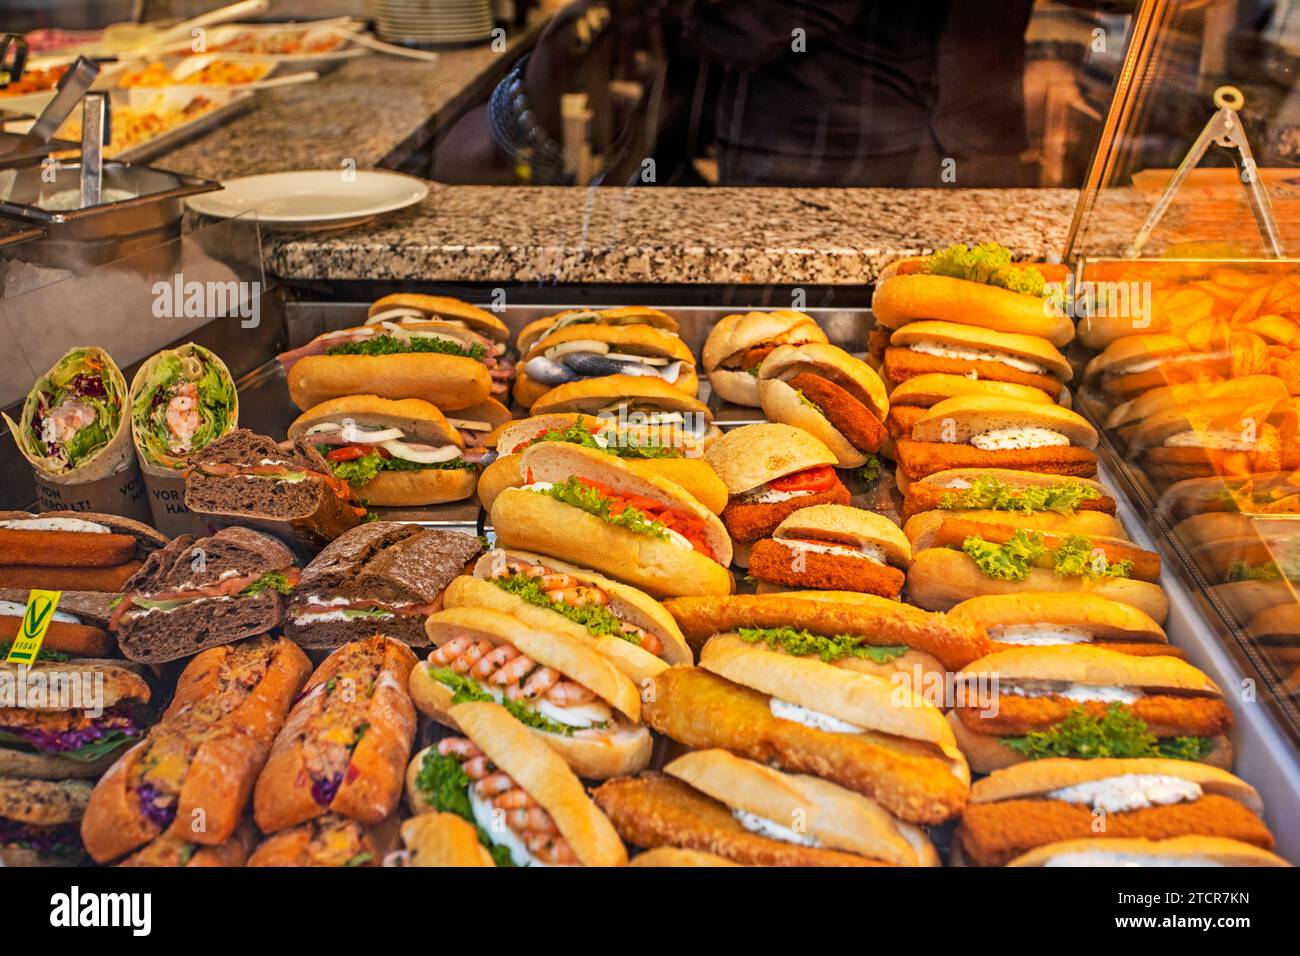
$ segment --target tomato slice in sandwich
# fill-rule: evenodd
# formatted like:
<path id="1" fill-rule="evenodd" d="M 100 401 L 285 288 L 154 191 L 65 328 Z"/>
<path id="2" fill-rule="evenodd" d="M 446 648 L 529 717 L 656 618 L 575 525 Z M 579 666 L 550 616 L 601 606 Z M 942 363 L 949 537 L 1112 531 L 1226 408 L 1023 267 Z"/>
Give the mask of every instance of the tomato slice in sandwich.
<path id="1" fill-rule="evenodd" d="M 771 480 L 767 485 L 774 490 L 784 492 L 793 492 L 800 491 L 821 492 L 829 490 L 835 485 L 837 479 L 834 468 L 824 465 L 810 468 Z"/>

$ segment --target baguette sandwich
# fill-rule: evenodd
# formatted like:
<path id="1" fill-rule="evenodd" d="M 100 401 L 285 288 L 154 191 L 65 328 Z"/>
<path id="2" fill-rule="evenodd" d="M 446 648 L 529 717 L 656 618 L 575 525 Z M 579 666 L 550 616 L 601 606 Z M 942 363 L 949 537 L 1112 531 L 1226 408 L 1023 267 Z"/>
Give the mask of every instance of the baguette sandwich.
<path id="1" fill-rule="evenodd" d="M 499 704 L 558 753 L 574 772 L 585 778 L 601 779 L 642 770 L 650 760 L 653 741 L 640 719 L 641 703 L 637 686 L 608 660 L 584 642 L 558 630 L 549 631 L 526 625 L 499 611 L 476 607 L 454 607 L 430 616 L 426 626 L 434 647 L 426 662 L 415 666 L 410 676 L 411 694 L 419 711 L 456 731 L 454 705 L 468 701 L 491 701 Z"/>
<path id="2" fill-rule="evenodd" d="M 729 501 L 722 513 L 723 522 L 736 547 L 735 562 L 742 567 L 748 566 L 749 552 L 754 543 L 773 534 L 782 521 L 798 510 L 821 504 L 849 505 L 850 493 L 835 472 L 836 456 L 824 443 L 802 429 L 780 423 L 764 423 L 732 429 L 708 449 L 704 457 L 728 488 Z"/>
<path id="3" fill-rule="evenodd" d="M 957 468 L 935 472 L 919 480 L 908 483 L 904 496 L 902 518 L 905 524 L 918 514 L 933 511 L 972 514 L 997 514 L 1007 524 L 1018 518 L 1032 519 L 1041 530 L 1054 531 L 1053 522 L 1078 519 L 1081 512 L 1095 512 L 1112 518 L 1109 523 L 1092 518 L 1085 519 L 1097 523 L 1085 532 L 1114 537 L 1126 537 L 1122 524 L 1115 518 L 1116 500 L 1102 484 L 1090 479 L 1007 469 Z"/>
<path id="4" fill-rule="evenodd" d="M 445 591 L 454 578 L 471 566 L 482 550 L 477 539 L 464 534 L 407 524 L 378 521 L 361 525 L 335 539 L 306 567 L 285 611 L 285 635 L 302 647 L 333 649 L 379 632 L 413 647 L 427 646 L 428 640 L 424 627 L 426 617 L 442 608 Z"/>
<path id="5" fill-rule="evenodd" d="M 357 820 L 333 813 L 326 813 L 268 836 L 257 846 L 245 865 L 250 867 L 345 868 L 381 866 L 386 855 L 397 845 L 398 821 L 394 815 L 374 825 L 367 825 Z"/>
<path id="6" fill-rule="evenodd" d="M 116 592 L 141 566 L 149 554 L 166 543 L 166 537 L 147 525 L 128 518 L 91 512 L 49 511 L 38 514 L 22 511 L 0 511 L 0 587 L 7 588 Z"/>
<path id="7" fill-rule="evenodd" d="M 630 432 L 632 439 L 643 445 L 659 447 L 681 447 L 693 457 L 715 440 L 721 432 L 713 423 L 713 414 L 703 402 L 657 377 L 617 374 L 565 383 L 550 390 L 530 406 L 529 414 L 534 417 L 561 414 L 580 413 L 616 423 L 620 432 Z"/>
<path id="8" fill-rule="evenodd" d="M 0 867 L 59 866 L 77 866 L 85 860 L 85 852 L 80 839 L 79 824 L 90 796 L 92 783 L 80 780 L 43 780 L 0 777 Z"/>
<path id="9" fill-rule="evenodd" d="M 1046 592 L 1025 594 L 1020 593 L 977 596 L 961 602 L 947 612 L 947 619 L 966 621 L 984 628 L 996 651 L 1025 646 L 1095 645 L 1109 650 L 1142 656 L 1184 656 L 1182 649 L 1169 644 L 1164 630 L 1151 617 L 1131 605 L 1086 592 Z"/>
<path id="10" fill-rule="evenodd" d="M 1050 757 L 1166 757 L 1203 762 L 1224 768 L 1231 767 L 1231 747 L 1225 735 L 1233 728 L 1233 716 L 1219 688 L 1203 673 L 1182 660 L 1170 657 L 1135 656 L 1086 645 L 1047 647 L 1020 647 L 995 653 L 974 662 L 955 675 L 955 706 L 948 716 L 958 744 L 975 771 L 984 773 L 1019 762 Z"/>
<path id="11" fill-rule="evenodd" d="M 698 379 L 693 352 L 677 335 L 646 324 L 612 324 L 597 323 L 576 325 L 550 331 L 522 355 L 513 393 L 516 403 L 529 409 L 551 389 L 561 385 L 616 375 L 655 378 L 693 398 L 698 390 Z"/>
<path id="12" fill-rule="evenodd" d="M 955 844 L 965 865 L 1002 866 L 1036 848 L 1065 840 L 1085 840 L 1095 834 L 1118 839 L 1163 839 L 1196 836 L 1233 839 L 1272 851 L 1275 840 L 1260 817 L 1264 807 L 1255 788 L 1225 770 L 1199 763 L 1163 758 L 1109 758 L 1091 759 L 1049 758 L 1000 768 L 973 785 L 965 813 L 955 833 Z"/>
<path id="13" fill-rule="evenodd" d="M 1074 372 L 1069 362 L 1047 339 L 1032 335 L 995 331 L 981 327 L 945 321 L 921 320 L 907 324 L 892 333 L 884 353 L 883 370 L 885 380 L 891 387 L 922 374 L 946 373 L 1034 387 L 1054 402 L 1059 400 Z"/>
<path id="14" fill-rule="evenodd" d="M 407 803 L 415 813 L 453 813 L 474 824 L 481 842 L 497 866 L 621 866 L 627 864 L 627 852 L 611 822 L 588 797 L 583 786 L 561 757 L 498 705 L 485 701 L 453 705 L 449 715 L 464 736 L 446 738 L 416 754 L 407 771 Z"/>
<path id="15" fill-rule="evenodd" d="M 411 650 L 398 641 L 379 635 L 337 648 L 312 674 L 275 739 L 253 793 L 254 818 L 261 832 L 271 834 L 333 813 L 369 826 L 376 826 L 393 812 L 401 795 L 402 775 L 416 732 L 416 715 L 408 690 L 408 680 L 417 660 Z"/>
<path id="16" fill-rule="evenodd" d="M 1084 372 L 1084 381 L 1091 388 L 1096 390 L 1112 403 L 1128 401 L 1145 392 L 1171 384 L 1197 382 L 1204 386 L 1226 379 L 1232 371 L 1232 353 L 1226 348 L 1207 352 L 1193 349 L 1184 339 L 1169 333 L 1127 335 L 1114 340 L 1088 362 Z"/>
<path id="17" fill-rule="evenodd" d="M 801 509 L 787 516 L 775 529 L 771 538 L 754 542 L 749 557 L 749 575 L 758 581 L 758 592 L 801 588 L 858 592 L 896 599 L 903 585 L 913 549 L 902 531 L 887 517 L 861 509 L 827 503 Z"/>
<path id="18" fill-rule="evenodd" d="M 694 435 L 682 430 L 676 422 L 639 426 L 620 422 L 615 415 L 589 415 L 579 412 L 559 412 L 511 422 L 495 430 L 487 439 L 495 448 L 497 457 L 483 471 L 478 484 L 478 498 L 489 512 L 497 495 L 506 488 L 518 487 L 525 483 L 520 467 L 521 454 L 532 445 L 549 442 L 579 445 L 603 452 L 622 461 L 634 472 L 675 482 L 717 515 L 727 502 L 726 488 L 708 464 L 699 457 L 703 447 Z"/>
<path id="19" fill-rule="evenodd" d="M 205 845 L 183 838 L 161 835 L 114 865 L 121 867 L 142 867 L 165 868 L 197 867 L 201 868 L 224 867 L 244 867 L 258 841 L 257 831 L 250 820 L 244 819 L 229 839 L 218 845 Z"/>
<path id="20" fill-rule="evenodd" d="M 915 376 L 895 385 L 889 394 L 889 412 L 885 420 L 886 429 L 891 439 L 908 438 L 916 421 L 923 417 L 928 408 L 950 398 L 966 396 L 984 396 L 992 398 L 1003 398 L 1040 404 L 1052 404 L 1054 400 L 1041 390 L 1032 386 L 977 378 L 951 373 L 934 372 Z M 1062 393 L 1061 404 L 1069 408 L 1068 391 Z"/>
<path id="21" fill-rule="evenodd" d="M 836 467 L 849 469 L 861 467 L 879 450 L 888 436 L 883 423 L 890 407 L 885 388 L 878 375 L 867 365 L 843 350 L 829 344 L 812 343 L 800 346 L 786 345 L 777 348 L 763 361 L 758 377 L 760 400 L 764 413 L 769 420 L 796 426 L 810 433 L 827 446 L 836 457 Z"/>
<path id="22" fill-rule="evenodd" d="M 548 632 L 559 632 L 593 647 L 639 686 L 670 665 L 693 662 L 693 655 L 675 621 L 663 606 L 643 592 L 593 572 L 550 558 L 521 551 L 494 549 L 478 559 L 471 574 L 454 580 L 446 590 L 446 607 L 480 607 L 508 614 L 524 625 Z"/>
<path id="23" fill-rule="evenodd" d="M 692 594 L 727 594 L 735 584 L 728 569 L 733 547 L 721 520 L 679 486 L 667 480 L 635 473 L 619 460 L 592 449 L 561 443 L 544 443 L 529 447 L 522 455 L 520 466 L 529 484 L 500 492 L 494 502 L 490 517 L 500 545 L 580 563 L 658 597 Z"/>
<path id="24" fill-rule="evenodd" d="M 757 647 L 732 634 L 712 638 L 702 650 L 699 667 L 673 667 L 656 677 L 654 697 L 643 703 L 644 717 L 653 729 L 693 749 L 720 748 L 787 772 L 810 774 L 871 798 L 895 816 L 910 823 L 938 823 L 960 814 L 969 786 L 969 771 L 939 710 L 917 693 L 891 680 Z"/>
<path id="25" fill-rule="evenodd" d="M 581 309 L 568 310 L 532 321 L 523 327 L 516 339 L 516 346 L 520 355 L 528 354 L 536 343 L 550 334 L 572 327 L 587 326 L 647 326 L 674 335 L 680 330 L 677 321 L 669 314 L 657 309 L 645 306 L 625 306 L 599 310 Z"/>
<path id="26" fill-rule="evenodd" d="M 326 460 L 307 442 L 299 438 L 287 452 L 268 437 L 239 428 L 203 449 L 185 475 L 185 506 L 215 523 L 257 527 L 273 532 L 312 552 L 361 522 L 366 510 L 357 504 L 347 482 L 335 476 Z"/>
<path id="27" fill-rule="evenodd" d="M 910 482 L 947 469 L 1012 469 L 1088 478 L 1096 477 L 1097 432 L 1081 415 L 1058 406 L 982 396 L 950 398 L 933 406 L 914 423 L 910 438 L 896 441 L 896 458 L 900 472 Z"/>
<path id="28" fill-rule="evenodd" d="M 1007 866 L 1088 867 L 1177 867 L 1240 866 L 1286 867 L 1292 865 L 1274 854 L 1251 845 L 1227 838 L 1204 836 L 1186 836 L 1163 839 L 1127 838 L 1103 838 L 1061 841 L 1036 848 L 1010 862 Z"/>
<path id="29" fill-rule="evenodd" d="M 180 843 L 216 848 L 230 840 L 241 824 L 255 782 L 277 733 L 311 666 L 302 651 L 287 641 L 262 637 L 239 644 L 208 649 L 194 658 L 181 674 L 172 703 L 147 738 L 126 753 L 96 785 L 80 828 L 87 851 L 100 864 L 124 856 L 163 835 Z"/>
<path id="30" fill-rule="evenodd" d="M 594 798 L 627 842 L 645 848 L 674 848 L 713 854 L 737 863 L 764 866 L 938 866 L 939 856 L 922 828 L 899 821 L 873 799 L 810 775 L 783 772 L 718 748 L 690 752 L 666 764 L 663 773 L 609 781 L 595 791 Z"/>
<path id="31" fill-rule="evenodd" d="M 703 346 L 702 363 L 714 393 L 726 402 L 755 408 L 761 405 L 758 386 L 759 368 L 765 359 L 777 348 L 787 345 L 798 347 L 810 343 L 827 343 L 827 337 L 812 317 L 794 310 L 776 310 L 769 312 L 754 311 L 725 316 L 714 323 Z"/>
<path id="32" fill-rule="evenodd" d="M 310 443 L 328 464 L 330 471 L 370 506 L 412 507 L 464 500 L 474 493 L 483 452 L 467 450 L 465 440 L 437 407 L 420 399 L 391 400 L 368 395 L 358 395 L 329 400 L 304 411 L 288 428 L 288 438 Z"/>
<path id="33" fill-rule="evenodd" d="M 151 555 L 142 568 L 127 583 L 114 604 L 111 625 L 122 653 L 132 661 L 160 663 L 186 657 L 206 648 L 230 643 L 275 629 L 283 619 L 284 596 L 292 591 L 300 576 L 292 554 L 278 539 L 246 528 L 230 527 L 204 538 L 182 535 Z"/>

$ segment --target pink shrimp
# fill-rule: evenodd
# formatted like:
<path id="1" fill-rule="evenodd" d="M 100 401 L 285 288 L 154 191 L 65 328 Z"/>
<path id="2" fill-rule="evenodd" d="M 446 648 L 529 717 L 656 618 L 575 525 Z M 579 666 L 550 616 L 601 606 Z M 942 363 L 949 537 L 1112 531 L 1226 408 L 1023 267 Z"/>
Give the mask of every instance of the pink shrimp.
<path id="1" fill-rule="evenodd" d="M 448 737 L 438 742 L 437 749 L 439 754 L 444 756 L 451 755 L 458 757 L 465 761 L 481 755 L 482 751 L 471 741 L 467 738 L 459 737 Z"/>
<path id="2" fill-rule="evenodd" d="M 187 383 L 173 396 L 168 405 L 165 416 L 168 427 L 174 439 L 173 444 L 188 448 L 195 433 L 201 425 L 201 417 L 197 408 L 198 396 L 196 383 Z"/>
<path id="3" fill-rule="evenodd" d="M 512 829 L 518 832 L 530 832 L 554 834 L 558 833 L 558 828 L 548 813 L 540 807 L 513 809 L 506 812 L 505 819 L 507 825 Z"/>
<path id="4" fill-rule="evenodd" d="M 486 654 L 474 666 L 471 672 L 472 676 L 480 680 L 488 679 L 494 672 L 519 655 L 519 651 L 510 644 L 499 644 Z"/>
<path id="5" fill-rule="evenodd" d="M 437 663 L 445 666 L 454 662 L 472 645 L 473 639 L 467 636 L 458 636 L 436 648 L 430 653 L 430 658 Z"/>
<path id="6" fill-rule="evenodd" d="M 521 694 L 524 699 L 530 699 L 538 697 L 546 693 L 558 682 L 560 675 L 556 670 L 548 667 L 542 667 L 532 673 L 522 685 Z"/>
<path id="7" fill-rule="evenodd" d="M 537 833 L 530 831 L 520 835 L 526 846 L 533 856 L 545 863 L 561 865 L 578 863 L 577 858 L 567 840 L 562 837 L 546 833 Z"/>
<path id="8" fill-rule="evenodd" d="M 503 772 L 495 772 L 478 779 L 475 784 L 475 790 L 478 795 L 485 798 L 492 797 L 506 792 L 517 787 L 513 779 Z"/>
<path id="9" fill-rule="evenodd" d="M 479 754 L 465 761 L 460 767 L 471 780 L 479 780 L 485 777 L 492 772 L 492 766 L 486 755 Z"/>
<path id="10" fill-rule="evenodd" d="M 607 597 L 597 588 L 579 585 L 575 585 L 561 589 L 548 591 L 548 595 L 553 600 L 559 601 L 571 606 L 604 605 L 608 603 Z"/>
<path id="11" fill-rule="evenodd" d="M 546 694 L 547 699 L 558 706 L 569 706 L 587 703 L 595 698 L 594 692 L 576 683 L 569 681 L 558 681 Z"/>
<path id="12" fill-rule="evenodd" d="M 494 797 L 492 801 L 494 808 L 508 810 L 525 809 L 538 806 L 535 800 L 525 791 L 521 788 L 516 788 Z"/>
<path id="13" fill-rule="evenodd" d="M 490 678 L 491 683 L 504 686 L 517 685 L 533 670 L 537 667 L 537 663 L 525 655 L 521 654 L 499 668 Z"/>
<path id="14" fill-rule="evenodd" d="M 553 573 L 543 572 L 540 577 L 541 582 L 544 589 L 549 592 L 567 588 L 573 585 L 573 578 L 569 575 L 561 573 Z"/>

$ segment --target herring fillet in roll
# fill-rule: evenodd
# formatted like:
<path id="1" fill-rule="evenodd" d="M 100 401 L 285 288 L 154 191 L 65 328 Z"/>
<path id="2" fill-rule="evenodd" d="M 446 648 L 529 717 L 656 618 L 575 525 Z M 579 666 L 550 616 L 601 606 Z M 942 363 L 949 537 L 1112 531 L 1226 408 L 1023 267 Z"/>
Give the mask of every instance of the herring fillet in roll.
<path id="1" fill-rule="evenodd" d="M 675 336 L 679 331 L 679 324 L 671 315 L 658 309 L 646 306 L 624 306 L 598 310 L 584 309 L 571 309 L 535 320 L 525 325 L 516 338 L 516 346 L 520 355 L 527 355 L 537 342 L 553 333 L 576 326 L 606 325 L 611 326 L 645 325 Z"/>
<path id="2" fill-rule="evenodd" d="M 494 501 L 491 518 L 499 544 L 583 564 L 657 597 L 691 594 L 730 594 L 735 586 L 727 567 L 732 559 L 732 544 L 720 519 L 673 482 L 636 473 L 618 460 L 593 449 L 559 443 L 544 443 L 527 448 L 519 465 L 530 482 L 521 488 L 503 490 Z"/>
<path id="3" fill-rule="evenodd" d="M 370 395 L 357 395 L 328 400 L 305 411 L 288 427 L 288 438 L 308 442 L 323 456 L 335 476 L 347 482 L 353 491 L 370 506 L 411 507 L 463 500 L 474 493 L 482 453 L 468 452 L 463 438 L 436 406 L 420 399 L 391 400 Z"/>
<path id="4" fill-rule="evenodd" d="M 471 574 L 450 582 L 443 601 L 447 607 L 482 607 L 506 613 L 528 626 L 565 633 L 595 648 L 639 686 L 671 664 L 693 663 L 693 655 L 671 615 L 655 600 L 639 590 L 559 560 L 527 552 L 496 549 L 479 558 Z"/>
<path id="5" fill-rule="evenodd" d="M 911 823 L 938 823 L 959 815 L 969 787 L 969 770 L 940 711 L 920 694 L 883 677 L 828 666 L 819 660 L 778 653 L 752 645 L 735 635 L 725 634 L 712 638 L 701 651 L 699 667 L 674 666 L 656 677 L 654 698 L 642 702 L 645 719 L 653 729 L 691 748 L 720 748 L 789 772 L 811 774 L 873 799 L 898 818 Z"/>
<path id="6" fill-rule="evenodd" d="M 583 642 L 562 631 L 550 631 L 526 625 L 504 613 L 486 608 L 459 606 L 431 615 L 425 625 L 434 647 L 425 663 L 416 665 L 410 676 L 411 695 L 420 711 L 455 730 L 453 705 L 467 701 L 495 701 L 558 753 L 575 772 L 584 778 L 601 779 L 644 769 L 651 757 L 651 735 L 641 722 L 639 689 L 613 663 Z"/>
<path id="7" fill-rule="evenodd" d="M 716 748 L 687 753 L 665 765 L 664 773 L 614 780 L 599 787 L 593 797 L 629 843 L 646 848 L 675 848 L 718 855 L 741 864 L 769 866 L 864 866 L 869 865 L 938 866 L 939 856 L 922 828 L 901 822 L 872 799 L 811 775 L 787 773 Z"/>
<path id="8" fill-rule="evenodd" d="M 558 865 L 621 866 L 627 863 L 627 852 L 611 822 L 588 797 L 583 786 L 558 753 L 552 750 L 496 703 L 470 702 L 453 705 L 448 714 L 465 736 L 446 738 L 414 755 L 406 773 L 407 803 L 415 813 L 453 813 L 476 825 L 480 840 L 498 866 L 541 866 Z"/>
<path id="9" fill-rule="evenodd" d="M 217 355 L 193 342 L 176 348 L 157 352 L 141 365 L 131 384 L 131 418 L 133 439 L 142 467 L 179 471 L 187 465 L 193 454 L 238 426 L 238 396 L 228 369 Z"/>
<path id="10" fill-rule="evenodd" d="M 702 364 L 715 394 L 726 401 L 743 406 L 760 407 L 758 380 L 760 366 L 772 351 L 783 345 L 800 346 L 811 342 L 826 343 L 828 338 L 812 317 L 794 310 L 776 310 L 769 312 L 754 311 L 725 316 L 714 323 L 704 344 L 702 352 Z"/>

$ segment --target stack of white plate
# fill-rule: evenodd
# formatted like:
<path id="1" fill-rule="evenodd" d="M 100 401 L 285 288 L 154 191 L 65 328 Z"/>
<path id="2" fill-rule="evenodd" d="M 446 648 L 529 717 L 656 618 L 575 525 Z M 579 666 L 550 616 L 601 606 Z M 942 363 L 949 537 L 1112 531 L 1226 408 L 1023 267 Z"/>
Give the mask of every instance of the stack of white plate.
<path id="1" fill-rule="evenodd" d="M 387 42 L 422 44 L 456 44 L 480 42 L 488 40 L 494 25 L 491 0 L 371 0 L 378 35 Z"/>

